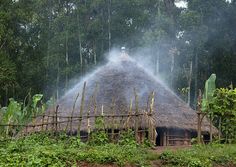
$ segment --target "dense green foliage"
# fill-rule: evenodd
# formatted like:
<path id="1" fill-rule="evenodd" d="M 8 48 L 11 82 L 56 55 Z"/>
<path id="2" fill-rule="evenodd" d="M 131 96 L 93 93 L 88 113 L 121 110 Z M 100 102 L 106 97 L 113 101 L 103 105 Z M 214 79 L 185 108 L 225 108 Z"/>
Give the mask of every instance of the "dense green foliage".
<path id="1" fill-rule="evenodd" d="M 213 116 L 213 120 L 215 124 L 223 134 L 224 141 L 227 142 L 231 143 L 232 142 L 236 143 L 236 88 L 233 89 L 232 86 L 230 89 L 226 88 L 224 88 L 216 89 L 215 93 L 214 94 L 212 102 L 210 104 L 210 110 Z"/>
<path id="2" fill-rule="evenodd" d="M 204 167 L 225 166 L 235 166 L 236 164 L 236 145 L 207 145 L 201 146 L 197 145 L 193 147 L 194 148 L 183 150 L 179 150 L 175 152 L 167 151 L 163 152 L 160 156 L 160 158 L 163 162 L 163 166 L 177 166 L 200 167 Z"/>
<path id="3" fill-rule="evenodd" d="M 201 110 L 204 112 L 211 113 L 209 106 L 209 105 L 212 101 L 213 97 L 216 87 L 216 82 L 215 84 L 216 76 L 215 74 L 212 74 L 210 77 L 205 83 L 204 96 L 203 94 L 202 103 Z"/>
<path id="4" fill-rule="evenodd" d="M 69 137 L 62 134 L 56 137 L 48 134 L 34 134 L 23 138 L 8 140 L 2 140 L 0 143 L 0 166 L 72 166 L 84 162 L 87 164 L 116 164 L 119 166 L 123 166 L 128 164 L 132 166 L 150 166 L 153 164 L 158 164 L 162 166 L 182 166 L 197 167 L 226 166 L 232 166 L 236 165 L 236 145 L 224 145 L 214 144 L 198 146 L 198 145 L 182 150 L 178 150 L 174 152 L 168 150 L 159 155 L 148 148 L 139 145 L 122 142 L 122 144 L 114 144 L 108 143 L 101 145 L 91 145 L 88 143 L 83 143 L 76 137 Z M 127 140 L 129 140 L 128 136 Z"/>
<path id="5" fill-rule="evenodd" d="M 236 41 L 235 31 L 236 23 L 236 0 L 229 3 L 224 0 L 188 0 L 188 8 L 177 8 L 172 0 L 131 0 L 127 1 L 103 0 L 39 0 L 0 0 L 0 104 L 7 106 L 9 96 L 22 102 L 27 92 L 31 89 L 33 94 L 42 92 L 47 99 L 53 95 L 58 97 L 74 84 L 73 79 L 78 79 L 98 65 L 104 63 L 105 55 L 110 49 L 124 45 L 129 49 L 130 55 L 138 55 L 140 63 L 150 62 L 148 66 L 156 74 L 162 77 L 175 92 L 187 88 L 192 106 L 196 104 L 197 91 L 204 88 L 204 82 L 212 72 L 218 75 L 217 87 L 227 87 L 231 82 L 235 83 Z"/>
<path id="6" fill-rule="evenodd" d="M 96 145 L 91 145 L 81 142 L 78 138 L 74 137 L 69 137 L 65 135 L 60 135 L 55 138 L 46 134 L 36 134 L 21 139 L 17 139 L 9 141 L 0 141 L 0 166 L 20 166 L 69 166 L 76 165 L 78 162 L 85 161 L 89 163 L 110 164 L 116 164 L 122 166 L 126 164 L 130 164 L 140 166 L 148 166 L 148 159 L 152 158 L 153 155 L 147 152 L 143 147 L 135 145 L 129 145 L 125 144 L 123 145 L 106 143 L 106 144 L 100 146 Z"/>
<path id="7" fill-rule="evenodd" d="M 0 137 L 14 136 L 15 135 L 20 131 L 23 126 L 10 126 L 13 125 L 25 125 L 31 121 L 32 121 L 32 117 L 38 116 L 37 115 L 45 112 L 48 107 L 53 105 L 54 101 L 53 99 L 49 100 L 46 104 L 42 102 L 43 95 L 41 94 L 35 94 L 32 98 L 30 92 L 25 98 L 23 103 L 19 102 L 18 102 L 12 98 L 9 99 L 9 103 L 7 107 L 4 107 L 0 108 L 0 124 L 3 125 L 11 125 L 9 126 L 1 126 L 0 129 Z"/>

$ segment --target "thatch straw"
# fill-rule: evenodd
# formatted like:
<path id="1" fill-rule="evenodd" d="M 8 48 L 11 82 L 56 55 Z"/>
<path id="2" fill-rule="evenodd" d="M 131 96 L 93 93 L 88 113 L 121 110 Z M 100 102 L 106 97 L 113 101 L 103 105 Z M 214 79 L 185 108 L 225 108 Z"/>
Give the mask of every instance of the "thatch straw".
<path id="1" fill-rule="evenodd" d="M 156 126 L 164 128 L 173 128 L 184 129 L 192 131 L 197 131 L 197 115 L 195 111 L 188 107 L 186 103 L 179 98 L 158 80 L 136 64 L 135 62 L 129 60 L 125 61 L 111 62 L 100 68 L 87 78 L 86 79 L 87 86 L 86 87 L 86 91 L 84 97 L 84 115 L 88 115 L 86 112 L 90 111 L 89 115 L 93 115 L 97 113 L 102 104 L 103 106 L 104 115 L 109 114 L 113 115 L 114 110 L 114 115 L 119 114 L 127 114 L 131 105 L 130 100 L 134 100 L 135 97 L 133 91 L 135 88 L 138 99 L 137 101 L 139 111 L 147 109 L 147 101 L 151 92 L 155 92 L 151 96 L 152 101 L 149 101 L 148 107 L 153 116 L 156 121 Z M 61 98 L 58 102 L 60 106 L 58 116 L 70 116 L 72 109 L 74 100 L 78 91 L 82 92 L 83 88 L 83 82 L 80 82 L 72 89 Z M 210 123 L 204 118 L 202 125 L 202 132 L 209 132 L 210 128 Z M 87 120 L 81 120 L 81 130 L 88 131 L 88 124 Z M 74 110 L 74 116 L 80 116 L 80 106 L 76 106 Z M 89 122 L 91 130 L 94 125 L 94 118 L 90 118 Z M 72 130 L 77 130 L 78 126 L 78 120 L 77 123 L 73 123 Z M 112 122 L 112 128 L 114 125 L 117 120 L 115 118 Z M 217 132 L 216 128 L 213 127 L 213 133 Z M 62 123 L 60 125 L 65 127 L 67 125 Z M 93 102 L 90 102 L 92 95 L 93 97 Z M 91 109 L 89 103 L 92 103 Z M 137 110 L 134 109 L 133 114 Z M 99 90 L 97 89 L 99 83 Z M 112 110 L 110 107 L 112 103 Z M 81 103 L 81 100 L 77 100 Z M 124 119 L 124 122 L 128 119 Z M 132 122 L 130 119 L 128 122 Z"/>

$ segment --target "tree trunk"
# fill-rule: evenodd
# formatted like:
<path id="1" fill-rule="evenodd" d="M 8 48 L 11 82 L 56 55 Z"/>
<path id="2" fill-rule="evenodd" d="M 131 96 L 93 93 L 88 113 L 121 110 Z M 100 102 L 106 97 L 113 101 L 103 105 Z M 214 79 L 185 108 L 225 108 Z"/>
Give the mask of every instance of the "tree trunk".
<path id="1" fill-rule="evenodd" d="M 108 2 L 107 6 L 108 4 L 108 44 L 109 52 L 110 54 L 111 46 L 111 30 L 110 26 L 111 20 L 111 0 L 106 1 Z"/>
<path id="2" fill-rule="evenodd" d="M 195 93 L 194 97 L 195 105 L 195 110 L 197 108 L 197 104 L 198 90 L 198 55 L 195 51 L 195 77 L 194 82 L 195 80 L 194 87 Z"/>
<path id="3" fill-rule="evenodd" d="M 56 102 L 59 98 L 59 87 L 60 73 L 60 68 L 59 61 L 58 59 L 57 66 L 57 73 L 56 86 Z"/>
<path id="4" fill-rule="evenodd" d="M 83 74 L 83 58 L 81 50 L 82 51 L 81 41 L 80 26 L 79 14 L 79 10 L 77 10 L 77 19 L 78 33 L 79 46 L 79 50 L 80 64 L 80 69 L 81 77 Z"/>
<path id="5" fill-rule="evenodd" d="M 68 32 L 69 34 L 68 29 L 68 14 L 69 10 L 68 3 L 67 1 L 66 8 L 66 25 L 65 29 L 66 28 L 65 43 L 65 55 L 66 69 L 66 74 L 65 78 L 66 76 L 65 83 L 65 90 L 67 90 L 68 86 L 68 74 L 69 76 L 68 72 L 69 66 L 69 62 L 68 47 Z"/>
<path id="6" fill-rule="evenodd" d="M 96 47 L 96 43 L 95 41 L 93 46 L 94 56 L 94 64 L 96 65 L 97 64 L 97 60 Z"/>
<path id="7" fill-rule="evenodd" d="M 68 87 L 68 75 L 69 63 L 68 48 L 68 32 L 66 29 L 66 35 L 65 39 L 66 37 L 65 46 L 66 44 L 65 49 L 65 54 L 66 68 L 66 76 L 65 87 L 66 91 Z"/>
<path id="8" fill-rule="evenodd" d="M 192 60 L 190 63 L 190 68 L 188 80 L 188 88 L 189 86 L 188 95 L 188 102 L 187 100 L 188 106 L 190 106 L 190 102 L 191 98 L 190 100 L 191 96 L 191 89 L 192 75 Z"/>
<path id="9" fill-rule="evenodd" d="M 48 27 L 47 42 L 47 49 L 46 64 L 46 81 L 48 81 L 49 75 L 49 63 L 50 51 L 51 47 L 50 43 L 51 37 L 51 25 L 52 17 L 51 4 L 51 0 L 48 0 L 48 6 L 49 10 L 47 11 L 49 11 L 48 18 Z"/>

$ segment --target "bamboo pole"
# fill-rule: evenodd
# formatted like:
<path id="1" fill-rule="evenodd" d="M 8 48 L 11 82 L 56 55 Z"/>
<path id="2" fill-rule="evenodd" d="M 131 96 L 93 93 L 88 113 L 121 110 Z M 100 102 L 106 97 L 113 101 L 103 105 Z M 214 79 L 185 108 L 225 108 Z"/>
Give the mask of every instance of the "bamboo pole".
<path id="1" fill-rule="evenodd" d="M 68 122 L 66 127 L 69 127 L 68 126 L 69 122 L 70 124 L 70 136 L 72 133 L 72 121 L 74 114 L 76 103 L 78 99 L 79 95 L 79 91 L 76 96 L 75 101 L 74 101 L 72 110 L 70 120 Z M 66 128 L 66 129 L 67 129 L 68 128 Z"/>
<path id="2" fill-rule="evenodd" d="M 148 135 L 149 139 L 150 142 L 155 143 L 155 139 L 154 139 L 155 137 L 153 133 L 154 133 L 155 126 L 154 128 L 152 127 L 156 125 L 153 125 L 152 118 L 154 105 L 155 95 L 154 91 L 153 91 L 150 96 L 151 96 L 150 101 L 151 101 L 150 104 L 150 108 L 149 115 L 147 115 L 149 124 L 148 130 L 148 134 L 150 135 Z"/>
<path id="3" fill-rule="evenodd" d="M 113 143 L 114 141 L 114 119 L 115 111 L 114 113 L 115 105 L 115 101 L 113 96 L 112 101 L 111 107 L 112 117 L 112 126 L 111 124 L 112 137 L 111 136 Z"/>
<path id="4" fill-rule="evenodd" d="M 97 82 L 96 85 L 93 97 L 94 108 L 94 112 L 95 116 L 97 112 L 97 105 L 96 98 L 98 90 L 98 88 L 99 86 Z"/>
<path id="5" fill-rule="evenodd" d="M 131 116 L 130 116 L 132 112 L 132 107 L 133 103 L 132 105 L 133 101 L 131 96 L 130 102 L 129 111 L 128 112 L 128 116 L 127 120 L 124 125 L 124 128 L 129 129 L 129 123 Z"/>
<path id="6" fill-rule="evenodd" d="M 198 106 L 197 116 L 198 120 L 198 124 L 197 131 L 198 129 L 197 133 L 198 131 L 197 139 L 197 143 L 200 144 L 201 142 L 201 105 L 202 95 L 201 90 L 199 90 L 198 103 L 197 107 Z"/>
<path id="7" fill-rule="evenodd" d="M 136 91 L 134 88 L 135 102 L 135 115 L 136 113 L 137 115 L 139 111 L 138 100 L 138 96 Z M 138 143 L 138 125 L 139 127 L 138 122 L 138 116 L 136 115 L 135 118 L 135 138 Z"/>
<path id="8" fill-rule="evenodd" d="M 58 129 L 58 111 L 59 105 L 56 106 L 55 115 L 55 123 L 56 124 L 55 127 L 56 125 L 55 129 L 56 127 L 55 131 L 57 135 Z"/>
<path id="9" fill-rule="evenodd" d="M 46 130 L 47 132 L 48 128 L 49 116 L 47 116 L 46 123 Z M 50 115 L 50 111 L 49 109 L 49 113 Z"/>
<path id="10" fill-rule="evenodd" d="M 45 115 L 43 115 L 42 122 L 41 132 L 42 130 L 43 132 L 44 121 Z"/>
<path id="11" fill-rule="evenodd" d="M 87 128 L 88 138 L 89 141 L 90 137 L 90 132 L 91 134 L 90 125 L 91 127 L 90 122 L 90 109 L 87 113 Z"/>
<path id="12" fill-rule="evenodd" d="M 82 120 L 82 118 L 84 107 L 85 92 L 86 84 L 86 82 L 84 82 L 83 90 L 82 95 L 80 109 L 80 117 L 78 127 L 78 133 L 77 131 L 78 137 L 80 137 L 80 132 Z"/>
<path id="13" fill-rule="evenodd" d="M 90 138 L 91 129 L 90 120 L 90 116 L 91 104 L 93 99 L 93 95 L 92 97 L 91 95 L 88 107 L 87 116 L 87 129 L 88 137 L 88 141 Z"/>

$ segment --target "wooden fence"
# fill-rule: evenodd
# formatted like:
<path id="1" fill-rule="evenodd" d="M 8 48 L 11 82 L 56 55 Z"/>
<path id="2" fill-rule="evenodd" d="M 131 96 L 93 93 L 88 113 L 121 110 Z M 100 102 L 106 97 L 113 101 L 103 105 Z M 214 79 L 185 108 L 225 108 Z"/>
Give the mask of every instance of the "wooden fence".
<path id="1" fill-rule="evenodd" d="M 40 115 L 31 118 L 31 122 L 27 124 L 12 124 L 0 125 L 0 127 L 3 127 L 4 134 L 8 136 L 18 137 L 33 133 L 40 132 L 49 132 L 55 134 L 60 132 L 64 132 L 70 135 L 74 135 L 76 134 L 82 138 L 89 138 L 91 133 L 97 131 L 104 130 L 110 136 L 112 140 L 119 137 L 122 131 L 127 131 L 131 129 L 134 131 L 136 140 L 141 143 L 144 139 L 144 138 L 148 138 L 151 142 L 155 143 L 156 137 L 157 136 L 156 129 L 156 123 L 153 116 L 154 96 L 154 92 L 150 92 L 145 110 L 140 110 L 138 103 L 138 96 L 136 91 L 134 88 L 134 98 L 135 102 L 133 110 L 132 97 L 130 101 L 130 106 L 127 107 L 127 111 L 122 112 L 122 113 L 114 111 L 114 98 L 112 98 L 112 102 L 110 111 L 105 114 L 103 110 L 104 106 L 98 106 L 96 99 L 97 94 L 98 90 L 98 85 L 96 85 L 95 91 L 91 97 L 87 107 L 90 108 L 91 106 L 94 108 L 94 112 L 91 115 L 90 110 L 84 112 L 85 108 L 85 94 L 86 82 L 84 82 L 81 99 L 79 111 L 75 113 L 75 105 L 79 96 L 79 92 L 76 97 L 73 105 L 72 110 L 69 114 L 64 115 L 69 112 L 58 112 L 59 106 L 53 107 L 53 112 L 51 113 L 47 111 L 45 114 Z M 102 111 L 97 111 L 99 107 Z"/>
<path id="2" fill-rule="evenodd" d="M 91 134 L 97 131 L 102 131 L 106 132 L 111 140 L 115 141 L 119 139 L 121 134 L 130 130 L 134 131 L 135 137 L 137 142 L 143 142 L 145 138 L 154 143 L 156 139 L 156 124 L 150 112 L 142 111 L 136 113 L 120 114 L 105 114 L 101 113 L 96 115 L 90 115 L 90 114 L 79 116 L 63 116 L 58 114 L 58 110 L 59 106 L 57 106 L 55 112 L 51 114 L 43 114 L 36 117 L 32 117 L 32 121 L 27 124 L 10 124 L 0 125 L 2 127 L 5 129 L 5 133 L 10 137 L 20 137 L 28 135 L 34 133 L 43 132 L 47 132 L 52 134 L 65 133 L 69 135 L 77 135 L 84 139 L 89 139 Z"/>

